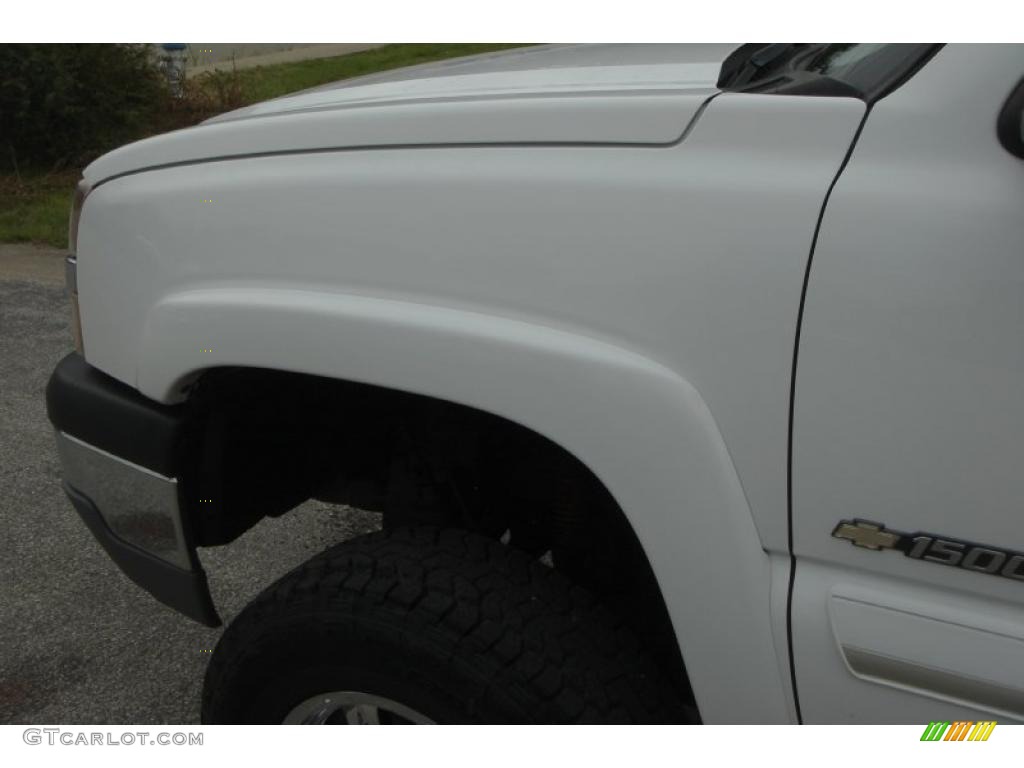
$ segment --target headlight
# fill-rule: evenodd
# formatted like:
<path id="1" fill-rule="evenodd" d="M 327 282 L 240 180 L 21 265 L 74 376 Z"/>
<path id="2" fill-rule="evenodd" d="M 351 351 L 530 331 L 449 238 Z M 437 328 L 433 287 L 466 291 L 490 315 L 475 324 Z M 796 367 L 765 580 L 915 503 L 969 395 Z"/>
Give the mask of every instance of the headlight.
<path id="1" fill-rule="evenodd" d="M 69 240 L 68 249 L 69 253 L 66 259 L 66 285 L 69 296 L 71 309 L 71 326 L 76 351 L 84 356 L 84 349 L 78 300 L 77 281 L 77 244 L 79 223 L 84 202 L 90 190 L 89 185 L 82 179 L 78 184 L 74 194 L 69 221 Z"/>

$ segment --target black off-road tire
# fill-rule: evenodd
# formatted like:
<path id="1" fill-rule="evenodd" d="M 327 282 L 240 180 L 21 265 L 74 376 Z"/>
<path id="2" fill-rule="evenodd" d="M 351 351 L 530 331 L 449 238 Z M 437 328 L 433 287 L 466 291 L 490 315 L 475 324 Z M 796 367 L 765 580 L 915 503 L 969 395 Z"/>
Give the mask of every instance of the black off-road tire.
<path id="1" fill-rule="evenodd" d="M 280 723 L 297 704 L 321 693 L 352 690 L 390 699 L 440 723 L 605 723 L 688 722 L 691 710 L 681 706 L 661 675 L 648 663 L 632 633 L 590 594 L 526 554 L 474 533 L 425 527 L 390 530 L 362 536 L 325 551 L 282 578 L 251 603 L 227 629 L 217 646 L 206 674 L 202 711 L 203 723 Z"/>

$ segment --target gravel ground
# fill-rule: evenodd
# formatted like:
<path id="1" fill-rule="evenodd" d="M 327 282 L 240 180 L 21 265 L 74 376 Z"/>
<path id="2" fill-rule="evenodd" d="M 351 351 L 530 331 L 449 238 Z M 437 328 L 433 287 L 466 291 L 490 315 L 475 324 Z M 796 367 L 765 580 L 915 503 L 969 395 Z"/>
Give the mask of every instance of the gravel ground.
<path id="1" fill-rule="evenodd" d="M 43 398 L 49 372 L 71 347 L 67 303 L 61 285 L 41 279 L 16 279 L 0 258 L 0 529 L 5 550 L 0 560 L 0 723 L 150 724 L 198 722 L 202 677 L 220 631 L 202 627 L 162 606 L 123 576 L 88 532 L 59 487 L 59 467 Z M 264 521 L 231 545 L 201 551 L 216 605 L 227 622 L 265 586 L 297 564 L 334 543 L 376 528 L 380 519 L 375 514 L 310 502 L 282 518 Z"/>

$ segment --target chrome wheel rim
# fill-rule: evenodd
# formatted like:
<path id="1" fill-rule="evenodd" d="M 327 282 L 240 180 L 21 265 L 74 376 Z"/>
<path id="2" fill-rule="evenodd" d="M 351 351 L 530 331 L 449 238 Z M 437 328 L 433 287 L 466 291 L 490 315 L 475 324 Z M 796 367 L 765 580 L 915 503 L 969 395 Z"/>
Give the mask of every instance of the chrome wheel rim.
<path id="1" fill-rule="evenodd" d="M 312 725 L 342 724 L 353 725 L 410 724 L 434 724 L 431 719 L 411 708 L 387 698 L 366 693 L 350 691 L 337 691 L 317 695 L 309 698 L 294 707 L 285 717 L 283 724 Z"/>

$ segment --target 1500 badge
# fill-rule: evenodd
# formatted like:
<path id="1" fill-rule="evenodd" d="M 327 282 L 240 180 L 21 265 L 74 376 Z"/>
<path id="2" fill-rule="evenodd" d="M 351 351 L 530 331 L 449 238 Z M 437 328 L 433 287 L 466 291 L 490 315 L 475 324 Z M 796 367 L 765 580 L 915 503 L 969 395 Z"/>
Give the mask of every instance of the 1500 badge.
<path id="1" fill-rule="evenodd" d="M 997 575 L 1024 582 L 1024 553 L 992 547 L 926 533 L 905 533 L 888 529 L 884 525 L 860 519 L 849 521 L 840 521 L 832 533 L 833 537 L 850 541 L 855 546 L 875 550 L 894 549 L 913 559 L 924 560 L 976 572 Z"/>

